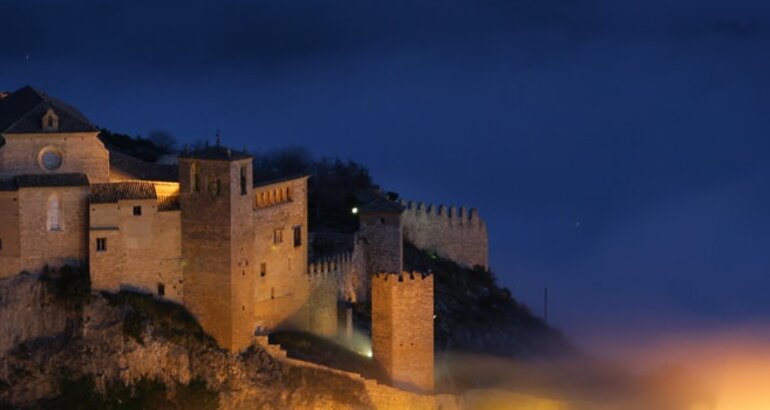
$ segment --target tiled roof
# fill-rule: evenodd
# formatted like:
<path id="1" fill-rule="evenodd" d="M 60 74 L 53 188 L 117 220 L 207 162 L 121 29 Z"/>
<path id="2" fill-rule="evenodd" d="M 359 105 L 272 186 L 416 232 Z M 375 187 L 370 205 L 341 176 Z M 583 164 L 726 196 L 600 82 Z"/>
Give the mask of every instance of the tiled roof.
<path id="1" fill-rule="evenodd" d="M 370 202 L 362 207 L 361 210 L 362 213 L 399 213 L 403 212 L 405 208 L 401 205 L 395 202 L 389 200 L 385 198 L 379 197 Z"/>
<path id="2" fill-rule="evenodd" d="M 158 211 L 171 211 L 180 210 L 180 206 L 179 195 L 174 195 L 170 196 L 166 196 L 158 197 Z"/>
<path id="3" fill-rule="evenodd" d="M 210 146 L 189 152 L 184 152 L 178 157 L 183 158 L 209 160 L 236 160 L 252 158 L 252 156 L 245 152 L 235 150 L 222 146 L 217 145 L 215 146 Z"/>
<path id="4" fill-rule="evenodd" d="M 134 157 L 112 150 L 110 152 L 110 167 L 130 176 L 132 179 L 157 181 L 174 182 L 178 181 L 178 165 L 166 165 L 150 163 Z"/>
<path id="5" fill-rule="evenodd" d="M 42 119 L 48 109 L 52 109 L 59 119 L 57 132 L 85 132 L 98 131 L 96 127 L 81 113 L 76 109 L 68 104 L 46 94 L 29 86 L 26 86 L 0 99 L 0 133 L 30 133 L 49 132 L 43 129 Z"/>
<path id="6" fill-rule="evenodd" d="M 92 203 L 114 203 L 120 200 L 134 200 L 157 199 L 155 188 L 153 184 L 149 182 L 139 181 L 129 181 L 127 182 L 104 183 L 91 185 L 91 193 L 88 200 Z"/>

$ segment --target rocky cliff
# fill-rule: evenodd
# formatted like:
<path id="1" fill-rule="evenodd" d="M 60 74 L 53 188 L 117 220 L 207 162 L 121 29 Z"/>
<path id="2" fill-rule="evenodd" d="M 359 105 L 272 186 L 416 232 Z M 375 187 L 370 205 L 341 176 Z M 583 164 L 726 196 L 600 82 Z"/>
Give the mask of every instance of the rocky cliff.
<path id="1" fill-rule="evenodd" d="M 218 348 L 181 306 L 157 301 L 148 296 L 125 293 L 114 295 L 68 293 L 62 289 L 62 278 L 45 282 L 33 275 L 22 275 L 0 282 L 0 347 L 0 408 L 32 407 L 39 408 L 267 408 L 372 408 L 364 383 L 325 370 L 290 365 L 275 359 L 257 345 L 238 355 L 232 355 Z"/>

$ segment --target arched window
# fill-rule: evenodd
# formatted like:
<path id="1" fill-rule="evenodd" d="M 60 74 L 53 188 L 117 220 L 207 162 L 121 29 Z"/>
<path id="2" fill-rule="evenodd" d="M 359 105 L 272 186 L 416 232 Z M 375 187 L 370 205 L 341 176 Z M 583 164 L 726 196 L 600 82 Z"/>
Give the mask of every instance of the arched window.
<path id="1" fill-rule="evenodd" d="M 196 162 L 192 162 L 190 169 L 190 174 L 191 192 L 200 192 L 200 173 L 198 165 Z"/>
<path id="2" fill-rule="evenodd" d="M 62 230 L 62 220 L 61 203 L 61 199 L 60 195 L 55 193 L 50 196 L 48 202 L 47 226 L 49 231 L 57 231 Z"/>
<path id="3" fill-rule="evenodd" d="M 42 128 L 46 131 L 58 131 L 59 121 L 58 117 L 52 108 L 48 108 L 42 119 Z"/>

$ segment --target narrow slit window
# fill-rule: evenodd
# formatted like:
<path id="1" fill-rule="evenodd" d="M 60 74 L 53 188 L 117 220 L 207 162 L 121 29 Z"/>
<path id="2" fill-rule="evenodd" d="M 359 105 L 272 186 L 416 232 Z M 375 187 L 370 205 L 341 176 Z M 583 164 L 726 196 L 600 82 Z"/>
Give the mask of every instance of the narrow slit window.
<path id="1" fill-rule="evenodd" d="M 158 283 L 157 286 L 157 294 L 160 296 L 164 296 L 165 294 L 165 285 L 162 283 Z"/>
<path id="2" fill-rule="evenodd" d="M 302 231 L 301 226 L 297 226 L 293 227 L 293 241 L 294 247 L 298 247 L 302 245 Z"/>
<path id="3" fill-rule="evenodd" d="M 61 202 L 61 198 L 58 194 L 54 194 L 49 198 L 48 217 L 48 227 L 49 231 L 58 231 L 62 230 Z"/>
<path id="4" fill-rule="evenodd" d="M 240 181 L 241 195 L 246 195 L 247 193 L 247 175 L 246 177 L 247 167 L 245 166 L 241 166 L 240 171 Z"/>
<path id="5" fill-rule="evenodd" d="M 260 276 L 262 277 L 266 276 L 267 270 L 267 264 L 265 263 L 261 263 L 260 268 Z"/>
<path id="6" fill-rule="evenodd" d="M 190 170 L 191 176 L 190 175 L 191 181 L 191 192 L 200 192 L 200 175 L 198 165 L 197 163 L 192 163 Z"/>
<path id="7" fill-rule="evenodd" d="M 96 241 L 96 251 L 99 252 L 105 252 L 107 249 L 107 239 L 105 238 L 97 238 Z"/>

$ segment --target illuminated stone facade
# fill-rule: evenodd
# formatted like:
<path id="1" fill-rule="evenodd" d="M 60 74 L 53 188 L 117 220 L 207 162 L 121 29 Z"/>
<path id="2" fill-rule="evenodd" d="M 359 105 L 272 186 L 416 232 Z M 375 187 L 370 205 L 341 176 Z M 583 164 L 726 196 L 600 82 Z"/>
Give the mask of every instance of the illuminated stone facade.
<path id="1" fill-rule="evenodd" d="M 384 369 L 394 387 L 419 392 L 431 392 L 434 387 L 434 292 L 433 274 L 404 273 L 383 273 L 372 276 L 372 344 L 374 357 Z"/>
<path id="2" fill-rule="evenodd" d="M 297 327 L 330 336 L 336 333 L 336 293 L 338 278 L 330 274 L 309 274 L 307 256 L 307 176 L 302 176 L 254 185 L 251 156 L 218 145 L 180 155 L 176 180 L 170 180 L 152 169 L 135 169 L 142 162 L 117 153 L 115 160 L 98 138 L 98 129 L 74 108 L 27 86 L 0 99 L 0 277 L 12 276 L 22 271 L 39 272 L 47 268 L 88 263 L 93 289 L 110 291 L 133 290 L 183 303 L 222 347 L 237 351 L 251 344 L 254 334 L 282 327 Z"/>
<path id="3" fill-rule="evenodd" d="M 254 336 L 284 327 L 299 328 L 325 336 L 337 335 L 337 300 L 362 301 L 372 296 L 373 351 L 396 387 L 425 392 L 433 390 L 433 275 L 386 273 L 403 271 L 403 206 L 381 198 L 361 208 L 361 230 L 355 234 L 354 253 L 312 263 L 308 262 L 308 176 L 301 176 L 254 184 L 251 156 L 218 145 L 180 154 L 173 178 L 147 164 L 144 170 L 140 161 L 109 153 L 98 138 L 98 129 L 72 107 L 27 86 L 0 99 L 0 277 L 88 262 L 94 291 L 138 291 L 184 304 L 220 346 L 236 352 L 253 343 Z"/>

